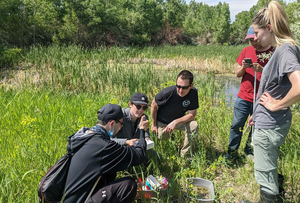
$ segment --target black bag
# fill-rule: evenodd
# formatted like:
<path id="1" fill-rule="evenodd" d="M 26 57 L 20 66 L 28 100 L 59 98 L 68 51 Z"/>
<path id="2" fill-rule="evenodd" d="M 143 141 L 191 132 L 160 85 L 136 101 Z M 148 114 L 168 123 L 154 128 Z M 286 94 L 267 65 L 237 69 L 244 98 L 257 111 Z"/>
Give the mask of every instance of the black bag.
<path id="1" fill-rule="evenodd" d="M 81 141 L 77 142 L 76 146 L 71 146 L 70 142 L 74 137 L 76 133 L 75 133 L 68 138 L 69 144 L 67 148 L 68 153 L 66 154 L 57 161 L 48 171 L 42 179 L 39 184 L 38 193 L 39 202 L 46 202 L 50 203 L 59 202 L 63 199 L 63 195 L 65 194 L 64 188 L 72 156 L 89 140 L 97 133 L 90 133 L 86 136 L 80 139 Z M 84 127 L 79 131 L 85 132 L 89 130 L 89 128 Z"/>
<path id="2" fill-rule="evenodd" d="M 66 154 L 57 161 L 48 171 L 42 179 L 39 184 L 38 192 L 39 202 L 57 202 L 61 201 L 62 197 L 63 197 L 65 184 L 70 164 L 73 153 L 72 154 L 72 151 Z"/>

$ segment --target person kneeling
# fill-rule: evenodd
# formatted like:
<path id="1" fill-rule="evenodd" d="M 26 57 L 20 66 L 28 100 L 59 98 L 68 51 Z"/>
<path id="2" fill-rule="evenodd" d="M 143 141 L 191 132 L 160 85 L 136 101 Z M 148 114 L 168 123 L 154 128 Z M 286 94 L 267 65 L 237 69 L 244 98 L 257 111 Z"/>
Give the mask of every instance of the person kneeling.
<path id="1" fill-rule="evenodd" d="M 68 150 L 72 150 L 78 143 L 82 143 L 85 138 L 87 140 L 81 148 L 73 156 L 71 161 L 65 186 L 66 193 L 63 202 L 67 203 L 82 202 L 92 203 L 95 202 L 110 202 L 115 203 L 120 202 L 132 202 L 136 196 L 137 188 L 135 180 L 131 177 L 127 177 L 115 180 L 117 171 L 125 170 L 130 167 L 141 164 L 147 157 L 146 151 L 145 132 L 149 126 L 149 122 L 142 119 L 139 125 L 140 130 L 140 134 L 138 142 L 135 147 L 121 146 L 109 138 L 114 135 L 122 128 L 123 122 L 123 113 L 120 106 L 113 104 L 106 104 L 97 112 L 98 118 L 98 123 L 90 129 L 85 127 L 81 129 L 69 138 Z M 96 186 L 90 197 L 88 196 L 96 182 Z M 101 177 L 99 182 L 96 181 Z"/>

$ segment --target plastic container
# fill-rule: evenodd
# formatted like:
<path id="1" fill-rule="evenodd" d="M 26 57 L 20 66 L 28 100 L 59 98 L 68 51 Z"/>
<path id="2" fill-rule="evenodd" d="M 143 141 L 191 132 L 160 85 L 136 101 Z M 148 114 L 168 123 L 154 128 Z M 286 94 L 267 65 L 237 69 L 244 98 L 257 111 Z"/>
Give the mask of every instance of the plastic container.
<path id="1" fill-rule="evenodd" d="M 147 145 L 146 150 L 148 150 L 154 148 L 154 142 L 151 140 L 146 140 Z"/>
<path id="2" fill-rule="evenodd" d="M 187 181 L 186 185 L 187 191 L 187 195 L 190 199 L 197 200 L 200 202 L 206 203 L 210 203 L 214 202 L 215 195 L 214 190 L 213 183 L 210 181 L 205 179 L 199 178 L 187 178 L 186 181 Z M 208 189 L 209 191 L 209 199 L 196 199 L 195 197 L 189 196 L 188 189 L 191 183 L 195 187 L 204 187 Z"/>
<path id="3" fill-rule="evenodd" d="M 139 177 L 137 182 L 138 186 L 137 196 L 141 199 L 145 199 L 147 200 L 152 198 L 150 197 L 160 198 L 166 195 L 167 194 L 168 186 L 168 182 L 166 178 L 164 177 L 155 177 L 151 175 L 149 175 L 144 182 L 140 177 Z"/>
<path id="4" fill-rule="evenodd" d="M 141 199 L 145 198 L 145 199 L 149 200 L 147 199 L 151 199 L 151 197 L 160 198 L 166 195 L 167 194 L 168 186 L 166 189 L 160 190 L 148 190 L 142 191 L 144 190 L 138 190 L 137 192 L 137 196 Z"/>
<path id="5" fill-rule="evenodd" d="M 146 140 L 146 145 L 147 143 L 146 150 L 148 150 L 154 148 L 154 142 L 151 140 Z M 138 142 L 139 141 L 135 141 L 134 144 L 134 146 L 136 146 Z"/>

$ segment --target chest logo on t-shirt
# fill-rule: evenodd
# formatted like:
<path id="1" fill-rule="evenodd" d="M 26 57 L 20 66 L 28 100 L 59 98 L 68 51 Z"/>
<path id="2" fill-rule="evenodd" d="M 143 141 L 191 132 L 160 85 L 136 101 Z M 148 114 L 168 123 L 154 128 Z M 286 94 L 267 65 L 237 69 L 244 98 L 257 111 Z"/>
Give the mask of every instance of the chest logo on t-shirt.
<path id="1" fill-rule="evenodd" d="M 190 105 L 190 101 L 188 100 L 184 100 L 182 104 L 184 108 L 185 107 L 188 107 Z"/>
<path id="2" fill-rule="evenodd" d="M 270 53 L 261 53 L 257 55 L 257 59 L 264 64 L 268 62 L 271 57 L 273 53 L 273 51 L 268 52 Z"/>

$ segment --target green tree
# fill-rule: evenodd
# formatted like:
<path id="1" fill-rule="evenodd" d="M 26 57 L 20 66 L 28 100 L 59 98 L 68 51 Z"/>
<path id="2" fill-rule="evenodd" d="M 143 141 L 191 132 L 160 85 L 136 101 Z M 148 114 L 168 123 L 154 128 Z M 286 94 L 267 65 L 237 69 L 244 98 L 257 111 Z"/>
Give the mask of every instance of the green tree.
<path id="1" fill-rule="evenodd" d="M 297 11 L 300 11 L 300 1 L 298 0 L 298 2 L 291 2 L 287 5 L 286 10 L 285 10 L 288 16 L 290 24 L 296 24 L 294 23 L 299 22 L 300 16 L 300 15 L 297 15 Z"/>
<path id="2" fill-rule="evenodd" d="M 209 33 L 213 32 L 212 31 L 213 11 L 213 7 L 203 3 L 198 3 L 193 0 L 189 3 L 185 20 L 183 24 L 183 28 L 185 33 L 192 37 L 199 37 L 197 38 L 202 40 L 200 40 L 201 42 L 199 43 L 205 43 L 205 44 L 210 42 L 209 37 Z"/>
<path id="3" fill-rule="evenodd" d="M 229 4 L 227 3 L 223 3 L 223 5 L 220 1 L 218 5 L 214 7 L 213 19 L 213 25 L 214 37 L 213 41 L 217 43 L 224 43 L 229 41 L 230 31 L 230 17 Z"/>
<path id="4" fill-rule="evenodd" d="M 124 5 L 125 11 L 125 16 L 127 24 L 126 32 L 127 32 L 130 38 L 129 44 L 134 44 L 143 45 L 149 43 L 152 38 L 159 30 L 162 26 L 163 22 L 162 18 L 163 18 L 162 2 L 153 0 L 137 0 L 135 1 L 129 1 Z"/>
<path id="5" fill-rule="evenodd" d="M 176 28 L 181 28 L 183 24 L 187 10 L 187 6 L 184 0 L 166 0 L 163 5 L 164 7 L 164 21 L 168 20 L 167 21 L 171 27 Z"/>
<path id="6" fill-rule="evenodd" d="M 230 39 L 230 43 L 233 44 L 238 44 L 246 42 L 248 40 L 244 40 L 250 25 L 252 24 L 252 20 L 256 13 L 261 9 L 265 7 L 267 7 L 268 3 L 272 0 L 259 0 L 256 5 L 252 6 L 249 11 L 243 11 L 237 14 L 236 17 L 235 21 L 232 24 L 230 30 L 231 30 Z M 284 6 L 285 7 L 286 6 L 284 2 L 285 1 L 279 0 L 280 4 Z"/>
<path id="7" fill-rule="evenodd" d="M 185 33 L 189 35 L 194 37 L 201 33 L 201 28 L 198 26 L 199 20 L 197 17 L 197 9 L 198 5 L 194 0 L 190 2 L 188 6 L 187 13 L 185 20 L 183 23 L 183 26 Z"/>
<path id="8" fill-rule="evenodd" d="M 250 12 L 248 11 L 242 11 L 235 16 L 235 20 L 231 25 L 230 30 L 231 28 L 230 43 L 233 44 L 240 44 L 246 41 L 244 39 L 251 24 L 252 16 L 250 16 Z"/>
<path id="9" fill-rule="evenodd" d="M 73 42 L 77 43 L 78 41 L 77 35 L 78 31 L 78 18 L 75 11 L 74 10 L 69 4 L 68 2 L 64 2 L 64 12 L 62 12 L 60 13 L 61 19 L 61 24 L 58 30 L 54 33 L 52 38 L 53 42 L 58 44 L 62 42 Z"/>
<path id="10" fill-rule="evenodd" d="M 296 40 L 298 45 L 300 45 L 300 2 L 299 0 L 296 2 L 292 2 L 287 5 L 286 10 L 290 23 L 290 27 L 293 34 L 294 34 L 295 40 Z"/>
<path id="11" fill-rule="evenodd" d="M 66 0 L 70 4 L 74 15 L 69 17 L 72 19 L 78 18 L 78 36 L 81 36 L 79 42 L 95 45 L 99 43 L 109 45 L 113 44 L 117 45 L 128 44 L 137 44 L 142 45 L 150 42 L 151 38 L 159 29 L 162 25 L 163 12 L 162 7 L 162 1 L 150 0 L 80 0 L 76 1 L 70 0 Z"/>
<path id="12" fill-rule="evenodd" d="M 28 31 L 30 34 L 33 41 L 32 43 L 43 43 L 43 44 L 51 42 L 54 34 L 58 32 L 62 24 L 62 19 L 63 13 L 64 8 L 62 2 L 57 0 L 24 0 L 26 11 L 26 16 L 28 20 L 30 27 L 28 27 Z"/>
<path id="13" fill-rule="evenodd" d="M 76 26 L 77 28 L 76 39 L 78 43 L 87 44 L 94 46 L 96 46 L 100 41 L 108 43 L 116 44 L 122 33 L 122 29 L 124 28 L 125 20 L 126 19 L 122 18 L 124 13 L 122 5 L 123 5 L 124 1 L 112 0 L 79 0 L 75 1 L 71 0 L 65 0 L 68 6 L 69 14 L 65 17 L 67 21 L 73 30 L 76 30 Z"/>
<path id="14" fill-rule="evenodd" d="M 22 0 L 1 0 L 0 3 L 0 41 L 1 41 L 3 45 L 10 46 L 8 45 L 22 47 L 28 45 L 29 45 L 29 34 L 27 31 L 29 25 L 28 24 L 28 20 L 26 14 L 26 8 Z"/>

